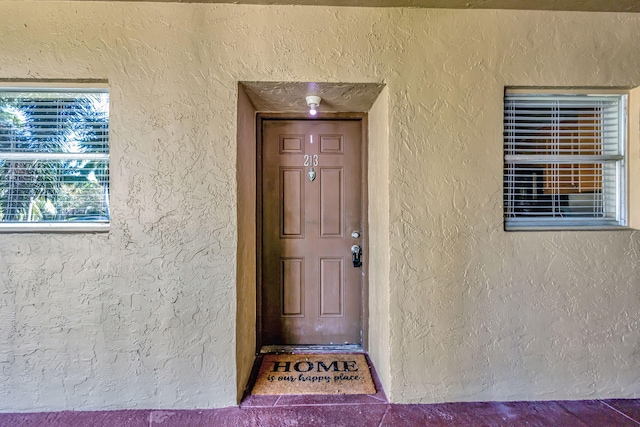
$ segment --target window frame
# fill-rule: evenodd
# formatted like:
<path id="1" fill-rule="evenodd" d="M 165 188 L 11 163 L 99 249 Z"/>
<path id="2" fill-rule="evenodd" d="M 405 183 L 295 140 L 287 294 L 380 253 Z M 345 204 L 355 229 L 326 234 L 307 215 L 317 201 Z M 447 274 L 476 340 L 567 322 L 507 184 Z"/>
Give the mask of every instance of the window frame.
<path id="1" fill-rule="evenodd" d="M 106 153 L 74 153 L 40 152 L 26 153 L 17 151 L 0 153 L 0 159 L 6 160 L 19 159 L 30 161 L 45 160 L 49 161 L 64 160 L 89 160 L 106 162 L 107 169 L 110 170 L 111 152 L 111 135 L 110 131 L 111 119 L 110 115 L 111 105 L 111 96 L 108 84 L 104 81 L 83 83 L 69 82 L 58 83 L 54 82 L 6 82 L 0 81 L 0 92 L 16 92 L 33 93 L 35 97 L 39 93 L 106 93 L 109 97 L 108 102 L 106 148 Z M 0 233 L 40 233 L 53 232 L 90 233 L 109 232 L 111 222 L 110 192 L 111 184 L 111 175 L 109 174 L 107 181 L 106 207 L 108 214 L 107 219 L 96 220 L 60 221 L 30 221 L 0 222 Z"/>
<path id="2" fill-rule="evenodd" d="M 628 164 L 629 142 L 629 134 L 628 123 L 630 107 L 630 94 L 628 90 L 620 89 L 569 89 L 547 88 L 536 89 L 524 88 L 510 88 L 506 87 L 504 93 L 503 104 L 503 222 L 505 231 L 552 231 L 575 230 L 605 230 L 628 229 L 628 200 L 629 169 Z M 547 166 L 554 163 L 546 163 L 542 162 L 543 155 L 534 156 L 508 155 L 507 99 L 511 97 L 538 99 L 568 100 L 574 97 L 582 99 L 596 98 L 617 98 L 618 104 L 618 121 L 617 125 L 618 135 L 617 139 L 618 151 L 614 156 L 602 154 L 597 156 L 577 155 L 568 155 L 563 161 L 570 165 L 569 158 L 583 158 L 592 157 L 584 164 L 604 165 L 606 161 L 615 164 L 615 219 L 601 219 L 576 216 L 572 219 L 559 217 L 511 216 L 513 205 L 508 205 L 507 199 L 509 191 L 513 192 L 514 188 L 507 185 L 508 165 L 514 166 L 525 157 L 529 157 L 542 166 Z M 618 157 L 614 161 L 611 157 Z"/>

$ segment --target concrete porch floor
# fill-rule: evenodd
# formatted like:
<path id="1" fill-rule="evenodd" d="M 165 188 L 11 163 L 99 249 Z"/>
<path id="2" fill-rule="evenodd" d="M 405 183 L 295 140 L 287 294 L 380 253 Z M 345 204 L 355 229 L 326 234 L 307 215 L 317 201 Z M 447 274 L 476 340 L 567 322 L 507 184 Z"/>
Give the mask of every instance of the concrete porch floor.
<path id="1" fill-rule="evenodd" d="M 624 400 L 521 402 L 453 403 L 426 405 L 405 405 L 391 404 L 369 396 L 336 397 L 302 396 L 272 396 L 268 399 L 249 400 L 237 407 L 207 410 L 184 410 L 174 411 L 152 410 L 131 410 L 88 412 L 71 412 L 12 414 L 0 414 L 0 427 L 25 426 L 52 427 L 108 426 L 113 427 L 190 426 L 239 427 L 270 426 L 330 426 L 334 427 L 429 426 L 597 426 L 640 426 L 640 399 Z"/>
<path id="2" fill-rule="evenodd" d="M 573 401 L 515 402 L 492 402 L 425 404 L 405 405 L 388 403 L 374 367 L 368 359 L 377 394 L 371 395 L 296 395 L 266 396 L 246 394 L 240 406 L 217 409 L 195 410 L 152 410 L 76 411 L 34 413 L 0 413 L 0 427 L 28 426 L 39 427 L 183 427 L 363 427 L 437 427 L 521 426 L 534 427 L 578 427 L 591 426 L 640 427 L 640 399 L 624 399 Z M 257 357 L 255 369 L 262 358 Z"/>

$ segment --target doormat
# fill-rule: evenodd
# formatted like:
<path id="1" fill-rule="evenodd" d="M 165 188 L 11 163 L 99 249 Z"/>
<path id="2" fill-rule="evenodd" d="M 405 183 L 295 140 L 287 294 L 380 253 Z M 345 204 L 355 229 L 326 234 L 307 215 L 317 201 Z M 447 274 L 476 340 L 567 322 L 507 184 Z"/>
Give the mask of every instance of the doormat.
<path id="1" fill-rule="evenodd" d="M 255 395 L 264 395 L 341 394 L 375 394 L 376 391 L 366 359 L 363 354 L 266 354 L 263 358 L 255 383 L 251 393 Z"/>

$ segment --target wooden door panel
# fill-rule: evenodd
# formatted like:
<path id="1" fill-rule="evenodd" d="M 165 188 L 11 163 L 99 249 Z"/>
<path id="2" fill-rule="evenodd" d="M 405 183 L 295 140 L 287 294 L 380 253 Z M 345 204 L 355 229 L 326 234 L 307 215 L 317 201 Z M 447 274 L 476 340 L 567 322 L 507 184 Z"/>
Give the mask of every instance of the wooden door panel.
<path id="1" fill-rule="evenodd" d="M 321 237 L 340 237 L 344 236 L 343 205 L 342 201 L 343 197 L 343 172 L 342 168 L 321 168 L 320 171 L 320 234 Z"/>
<path id="2" fill-rule="evenodd" d="M 320 153 L 325 154 L 343 154 L 343 139 L 342 135 L 319 135 L 319 142 L 320 150 L 319 148 Z"/>
<path id="3" fill-rule="evenodd" d="M 304 301 L 304 288 L 303 284 L 304 262 L 302 259 L 281 259 L 281 305 L 282 309 L 281 316 L 290 316 L 303 317 Z"/>
<path id="4" fill-rule="evenodd" d="M 281 234 L 281 238 L 304 238 L 304 173 L 302 168 L 281 168 L 280 173 L 281 196 L 280 200 L 281 224 L 282 229 Z"/>
<path id="5" fill-rule="evenodd" d="M 280 135 L 280 154 L 304 154 L 304 135 Z"/>
<path id="6" fill-rule="evenodd" d="M 344 282 L 343 278 L 344 258 L 321 258 L 321 265 L 320 288 L 321 286 L 320 317 L 340 317 L 344 315 L 343 298 L 343 290 Z"/>
<path id="7" fill-rule="evenodd" d="M 361 239 L 351 237 L 352 231 L 362 231 L 362 146 L 360 121 L 310 120 L 264 120 L 262 149 L 262 340 L 264 345 L 290 344 L 295 345 L 308 344 L 361 343 L 362 323 L 363 280 L 362 269 L 352 267 L 350 247 L 354 244 L 362 245 Z M 314 168 L 315 179 L 309 179 L 310 168 Z"/>

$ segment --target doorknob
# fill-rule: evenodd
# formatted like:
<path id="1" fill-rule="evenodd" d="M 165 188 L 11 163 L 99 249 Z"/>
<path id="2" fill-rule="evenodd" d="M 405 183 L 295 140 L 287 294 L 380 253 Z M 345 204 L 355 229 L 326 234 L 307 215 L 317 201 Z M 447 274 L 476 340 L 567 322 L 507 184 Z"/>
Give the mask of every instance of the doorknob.
<path id="1" fill-rule="evenodd" d="M 362 250 L 360 246 L 358 245 L 353 245 L 351 248 L 353 265 L 356 269 L 362 266 L 361 256 L 362 254 Z"/>

